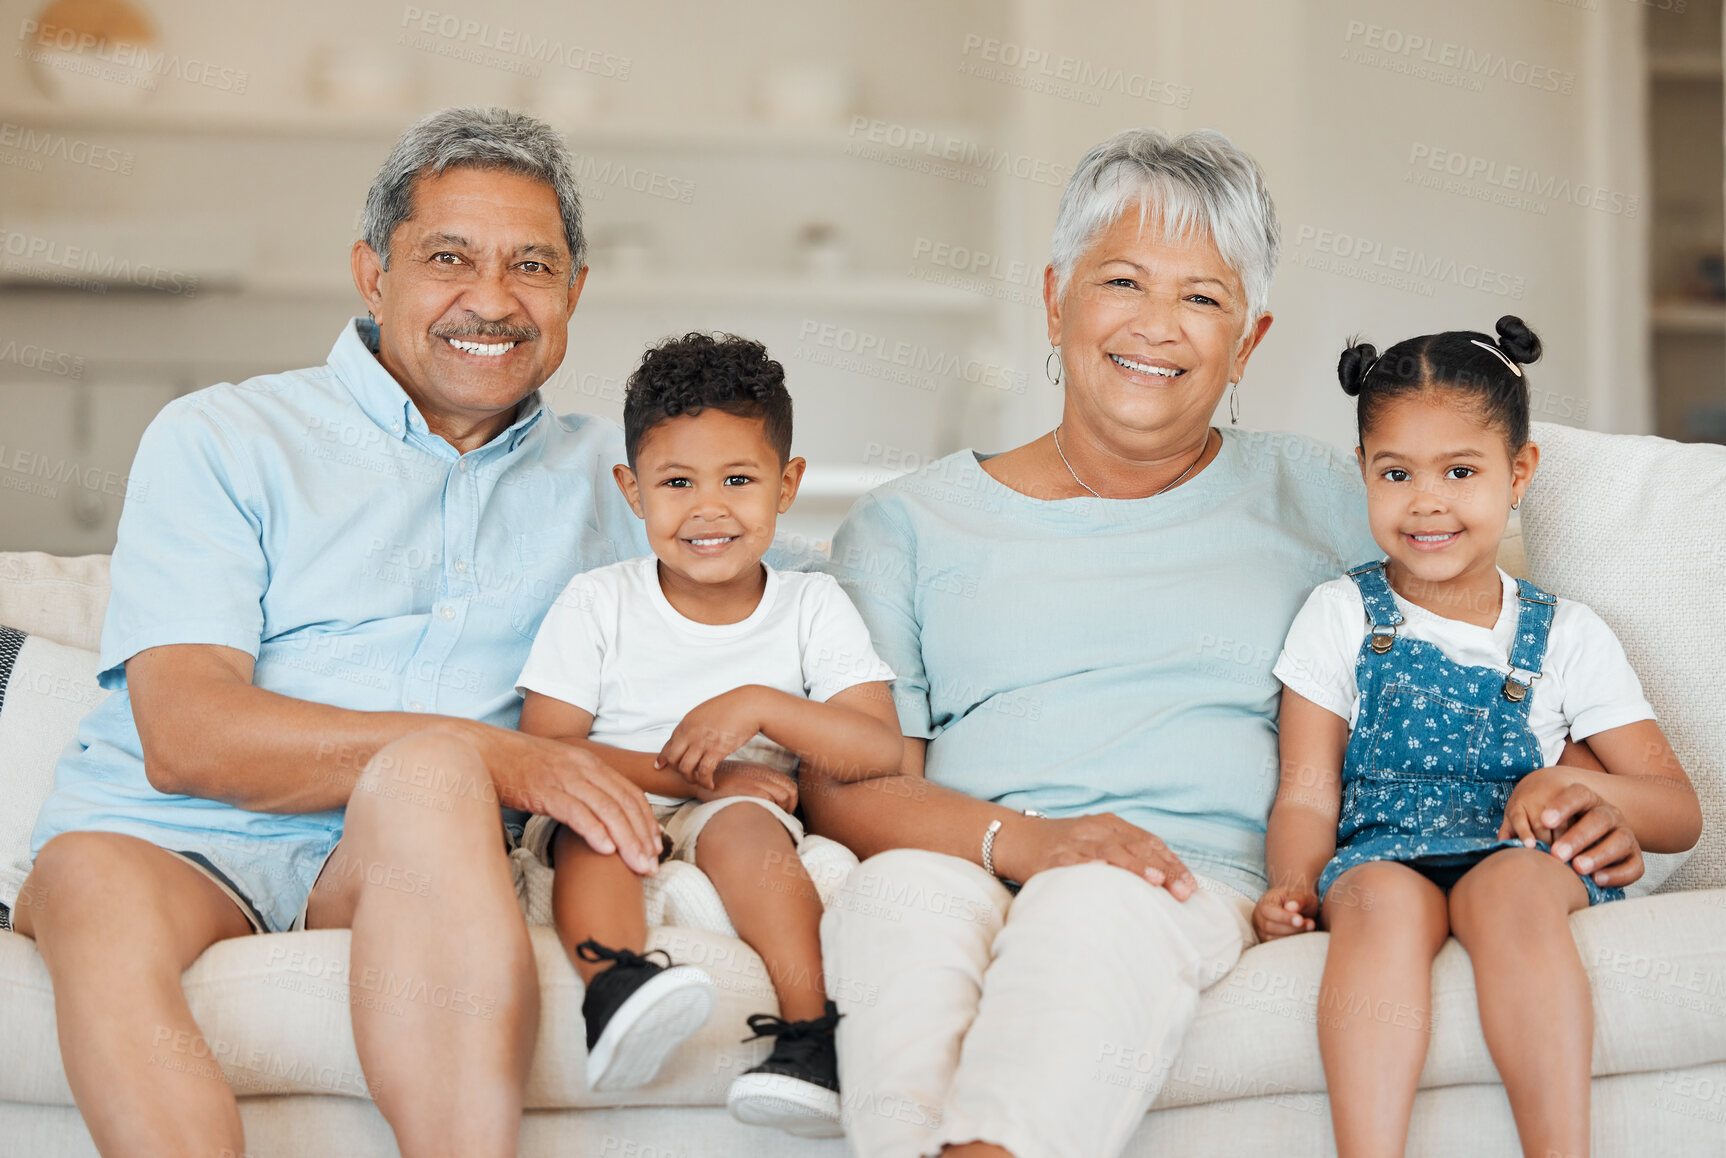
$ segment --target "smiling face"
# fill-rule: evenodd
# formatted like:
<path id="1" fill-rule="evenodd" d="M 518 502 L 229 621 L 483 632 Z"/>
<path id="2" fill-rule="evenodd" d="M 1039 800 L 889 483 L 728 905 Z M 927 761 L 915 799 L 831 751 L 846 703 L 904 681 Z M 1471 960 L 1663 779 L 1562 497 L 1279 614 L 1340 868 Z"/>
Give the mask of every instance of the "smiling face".
<path id="1" fill-rule="evenodd" d="M 1241 279 L 1221 256 L 1208 234 L 1194 233 L 1179 241 L 1165 241 L 1161 223 L 1154 214 L 1141 223 L 1139 206 L 1130 204 L 1111 227 L 1094 239 L 1074 267 L 1062 292 L 1052 267 L 1044 274 L 1049 340 L 1059 347 L 1066 377 L 1067 421 L 1081 422 L 1095 430 L 1119 429 L 1137 434 L 1195 434 L 1207 426 L 1226 387 L 1243 375 L 1248 359 L 1272 321 L 1269 314 L 1249 319 Z"/>
<path id="2" fill-rule="evenodd" d="M 675 606 L 677 593 L 709 588 L 703 599 L 728 594 L 759 597 L 763 575 L 758 564 L 774 537 L 777 515 L 790 508 L 805 467 L 804 459 L 794 458 L 783 464 L 767 437 L 762 418 L 738 416 L 709 406 L 695 415 L 685 414 L 662 420 L 648 429 L 637 449 L 635 470 L 619 465 L 613 471 L 628 503 L 645 521 L 649 545 L 661 563 L 662 583 Z"/>
<path id="3" fill-rule="evenodd" d="M 1481 594 L 1498 589 L 1495 558 L 1514 503 L 1519 502 L 1538 462 L 1538 448 L 1530 442 L 1512 454 L 1503 429 L 1486 421 L 1466 397 L 1439 386 L 1381 403 L 1358 451 L 1366 486 L 1370 531 L 1391 562 L 1390 577 L 1398 592 L 1442 614 L 1447 593 L 1466 596 L 1476 586 Z"/>
<path id="4" fill-rule="evenodd" d="M 564 359 L 568 322 L 585 280 L 585 268 L 571 280 L 571 259 L 554 190 L 547 184 L 512 172 L 454 167 L 415 182 L 412 214 L 392 235 L 388 270 L 368 244 L 356 242 L 353 255 L 355 281 L 379 325 L 381 363 L 404 388 L 432 430 L 466 450 L 482 444 L 512 421 L 514 406 L 548 379 Z"/>

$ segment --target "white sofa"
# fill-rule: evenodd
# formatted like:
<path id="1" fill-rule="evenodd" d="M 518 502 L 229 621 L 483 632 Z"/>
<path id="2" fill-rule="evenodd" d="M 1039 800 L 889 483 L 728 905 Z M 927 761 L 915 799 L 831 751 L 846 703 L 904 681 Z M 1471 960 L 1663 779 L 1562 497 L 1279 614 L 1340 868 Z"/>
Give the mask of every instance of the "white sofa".
<path id="1" fill-rule="evenodd" d="M 1657 895 L 1582 911 L 1572 925 L 1593 981 L 1596 1013 L 1593 1102 L 1595 1154 L 1612 1158 L 1726 1154 L 1726 775 L 1726 660 L 1726 586 L 1716 578 L 1726 557 L 1726 448 L 1685 448 L 1658 440 L 1613 438 L 1541 425 L 1542 474 L 1523 511 L 1528 570 L 1537 581 L 1590 602 L 1617 628 L 1704 799 L 1708 826 L 1701 846 Z M 238 939 L 214 946 L 184 974 L 192 1008 L 239 1098 L 253 1156 L 391 1155 L 397 1151 L 360 1075 L 347 1009 L 347 933 L 315 932 Z M 814 1143 L 735 1124 L 722 1107 L 728 1080 L 760 1057 L 765 1044 L 740 1045 L 745 1014 L 772 1006 L 761 961 L 730 935 L 681 927 L 656 928 L 653 942 L 713 972 L 721 991 L 717 1015 L 654 1083 L 605 1108 L 582 1085 L 581 986 L 548 927 L 532 931 L 544 991 L 539 1046 L 529 1084 L 522 1154 L 678 1158 L 844 1154 L 842 1142 Z M 1334 1153 L 1314 1028 L 1326 937 L 1315 933 L 1248 950 L 1233 973 L 1206 994 L 1179 1061 L 1129 1150 L 1130 1155 L 1326 1155 Z M 94 1154 L 60 1066 L 50 979 L 31 941 L 0 931 L 0 1157 Z M 1518 1154 L 1509 1108 L 1480 1033 L 1468 960 L 1453 940 L 1434 964 L 1435 1028 L 1408 1151 L 1420 1155 Z M 107 592 L 107 559 L 0 554 L 0 622 L 76 648 L 95 648 Z M 27 830 L 40 789 L 17 764 L 28 743 L 6 744 L 19 707 L 16 694 L 0 720 L 0 786 L 8 830 Z M 1137 1057 L 1073 1057 L 1072 1081 L 1145 1082 Z M 36 676 L 20 694 L 48 695 L 67 721 L 88 706 L 72 686 Z M 1692 602 L 1667 604 L 1675 569 Z M 1622 474 L 1631 459 L 1642 464 L 1640 489 Z M 695 891 L 684 901 L 691 919 L 702 920 Z M 837 852 L 824 863 L 830 879 L 844 868 Z M 1616 524 L 1609 517 L 1615 502 L 1634 516 Z M 1521 544 L 1511 541 L 1506 557 L 1517 570 Z M 1674 532 L 1700 519 L 1704 534 Z M 1663 634 L 1677 620 L 1690 635 Z"/>

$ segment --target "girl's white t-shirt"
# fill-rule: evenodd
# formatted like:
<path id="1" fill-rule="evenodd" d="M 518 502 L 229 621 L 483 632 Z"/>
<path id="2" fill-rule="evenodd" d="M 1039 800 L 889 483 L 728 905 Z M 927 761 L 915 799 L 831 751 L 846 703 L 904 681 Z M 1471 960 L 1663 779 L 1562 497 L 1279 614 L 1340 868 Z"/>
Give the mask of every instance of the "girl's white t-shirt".
<path id="1" fill-rule="evenodd" d="M 1655 716 L 1613 630 L 1584 604 L 1558 597 L 1541 677 L 1534 682 L 1528 721 L 1548 767 L 1559 758 L 1567 735 L 1578 739 Z M 1371 626 L 1358 587 L 1345 576 L 1314 588 L 1292 624 L 1273 672 L 1286 687 L 1348 721 L 1352 730 L 1358 714 L 1360 700 L 1354 664 Z M 1489 628 L 1442 617 L 1393 594 L 1405 621 L 1397 630 L 1400 635 L 1433 643 L 1456 664 L 1490 668 L 1506 676 L 1510 671 L 1509 656 L 1521 604 L 1514 579 L 1500 569 L 1502 597 L 1497 621 Z"/>
<path id="2" fill-rule="evenodd" d="M 859 683 L 893 680 L 893 673 L 875 652 L 863 620 L 832 576 L 821 572 L 781 572 L 767 566 L 764 593 L 756 609 L 743 621 L 718 626 L 690 621 L 669 604 L 659 582 L 656 557 L 647 555 L 575 575 L 547 612 L 515 689 L 536 691 L 592 713 L 591 741 L 634 751 L 660 751 L 681 719 L 700 703 L 744 685 L 758 684 L 819 702 Z M 738 748 L 733 756 L 792 773 L 799 762 L 794 754 L 759 734 Z"/>

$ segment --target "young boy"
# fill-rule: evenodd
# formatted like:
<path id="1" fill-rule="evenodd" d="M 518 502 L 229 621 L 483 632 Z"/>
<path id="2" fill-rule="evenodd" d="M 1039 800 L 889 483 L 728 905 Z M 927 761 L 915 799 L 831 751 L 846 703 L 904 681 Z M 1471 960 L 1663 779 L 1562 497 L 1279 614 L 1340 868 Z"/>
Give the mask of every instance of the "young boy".
<path id="1" fill-rule="evenodd" d="M 790 456 L 792 407 L 781 368 L 758 342 L 692 333 L 650 349 L 628 384 L 624 409 L 627 464 L 614 467 L 616 482 L 645 527 L 653 555 L 576 575 L 544 619 L 516 688 L 525 696 L 520 729 L 590 748 L 647 792 L 663 827 L 669 857 L 693 862 L 711 879 L 739 935 L 765 961 L 781 1016 L 752 1015 L 748 1028 L 777 1039 L 771 1057 L 733 1082 L 726 1099 L 734 1117 L 808 1136 L 838 1135 L 839 1101 L 833 1034 L 839 1013 L 824 992 L 818 930 L 822 904 L 795 854 L 804 832 L 795 817 L 798 761 L 844 781 L 896 772 L 903 744 L 886 682 L 894 676 L 872 649 L 867 628 L 828 574 L 777 572 L 762 563 L 779 515 L 791 506 L 806 463 Z M 536 815 L 523 843 L 554 868 L 554 922 L 587 988 L 584 1000 L 590 1089 L 620 1090 L 649 1082 L 675 1047 L 704 1023 L 713 1008 L 714 984 L 701 969 L 647 960 L 642 881 L 615 854 L 601 855 L 556 821 Z"/>

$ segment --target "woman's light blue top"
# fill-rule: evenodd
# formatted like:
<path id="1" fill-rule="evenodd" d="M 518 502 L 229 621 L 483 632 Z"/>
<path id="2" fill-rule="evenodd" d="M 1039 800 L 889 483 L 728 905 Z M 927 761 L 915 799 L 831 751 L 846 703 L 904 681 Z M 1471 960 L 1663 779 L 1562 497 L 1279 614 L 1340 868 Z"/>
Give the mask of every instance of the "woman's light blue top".
<path id="1" fill-rule="evenodd" d="M 1367 531 L 1363 485 L 1353 455 L 1299 435 L 1223 430 L 1218 456 L 1198 475 L 1166 494 L 1138 500 L 1036 499 L 1012 490 L 983 472 L 977 453 L 965 450 L 863 496 L 835 535 L 831 567 L 870 627 L 877 651 L 899 676 L 892 685 L 904 734 L 929 739 L 925 773 L 936 783 L 1017 809 L 1035 808 L 1057 818 L 1110 811 L 1162 838 L 1193 870 L 1255 895 L 1265 887 L 1263 835 L 1278 783 L 1276 722 L 1280 685 L 1271 672 L 1290 624 L 1310 589 L 1379 552 Z"/>

